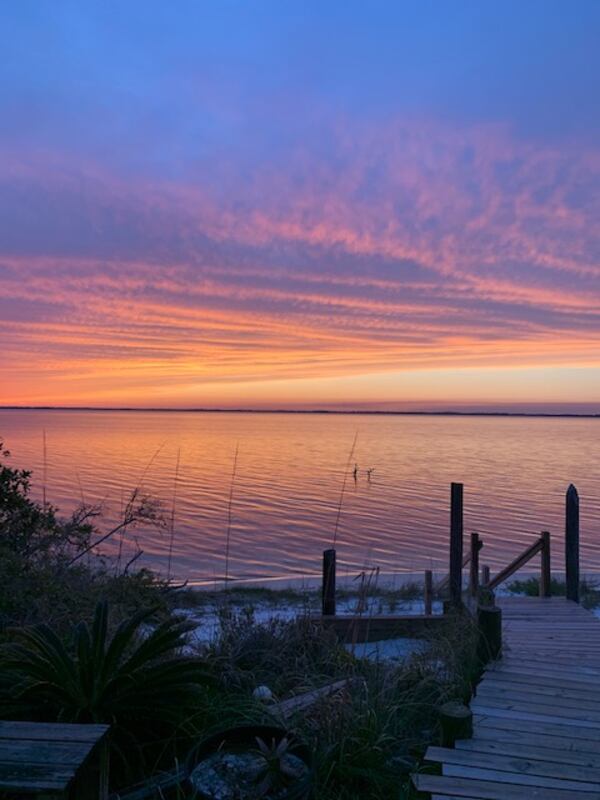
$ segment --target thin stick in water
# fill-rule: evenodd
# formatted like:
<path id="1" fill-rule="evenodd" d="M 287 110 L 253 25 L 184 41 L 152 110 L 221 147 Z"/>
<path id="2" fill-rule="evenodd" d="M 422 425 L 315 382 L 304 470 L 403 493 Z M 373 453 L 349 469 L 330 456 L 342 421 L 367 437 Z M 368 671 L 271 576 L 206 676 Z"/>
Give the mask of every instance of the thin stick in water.
<path id="1" fill-rule="evenodd" d="M 180 449 L 179 447 L 177 455 L 174 477 L 173 490 L 172 504 L 170 520 L 170 538 L 168 556 L 167 580 L 170 580 L 173 549 L 174 541 L 175 517 L 177 486 L 180 463 Z"/>
<path id="2" fill-rule="evenodd" d="M 225 586 L 227 587 L 229 579 L 229 564 L 230 542 L 232 519 L 232 510 L 234 486 L 236 474 L 239 448 L 239 442 L 237 442 L 235 451 L 232 470 L 228 508 L 228 519 L 226 539 L 225 566 Z"/>
<path id="3" fill-rule="evenodd" d="M 341 514 L 347 480 L 350 464 L 352 462 L 358 436 L 358 430 L 355 434 L 351 449 L 350 450 L 344 473 L 343 481 L 337 512 L 332 545 L 335 549 L 336 544 L 340 518 Z"/>

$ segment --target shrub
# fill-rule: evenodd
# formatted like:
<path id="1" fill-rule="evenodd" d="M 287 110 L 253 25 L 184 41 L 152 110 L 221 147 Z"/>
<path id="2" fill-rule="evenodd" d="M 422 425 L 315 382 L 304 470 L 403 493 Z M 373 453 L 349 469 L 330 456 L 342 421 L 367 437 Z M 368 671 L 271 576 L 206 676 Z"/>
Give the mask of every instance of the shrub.
<path id="1" fill-rule="evenodd" d="M 110 724 L 112 749 L 122 765 L 135 766 L 135 761 L 142 762 L 142 744 L 168 735 L 180 725 L 202 698 L 210 682 L 203 660 L 181 654 L 190 626 L 187 622 L 165 621 L 140 637 L 141 626 L 149 621 L 152 611 L 143 611 L 122 622 L 111 635 L 109 631 L 108 605 L 100 602 L 96 609 L 92 625 L 82 622 L 73 629 L 70 643 L 66 644 L 47 624 L 13 631 L 12 639 L 0 649 L 0 685 L 4 690 L 0 699 L 0 716 L 36 720 Z"/>

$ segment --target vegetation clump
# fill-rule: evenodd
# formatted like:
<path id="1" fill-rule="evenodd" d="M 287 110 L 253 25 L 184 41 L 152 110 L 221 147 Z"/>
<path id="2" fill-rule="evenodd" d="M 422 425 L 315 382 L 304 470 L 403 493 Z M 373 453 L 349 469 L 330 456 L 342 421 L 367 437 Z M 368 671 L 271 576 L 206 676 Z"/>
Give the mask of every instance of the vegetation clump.
<path id="1" fill-rule="evenodd" d="M 386 800 L 409 792 L 409 772 L 415 768 L 427 745 L 438 737 L 437 708 L 448 700 L 467 700 L 476 676 L 474 625 L 463 615 L 452 616 L 419 652 L 400 662 L 359 658 L 351 641 L 346 645 L 315 620 L 310 601 L 293 619 L 258 622 L 250 605 L 240 608 L 240 600 L 261 600 L 260 590 L 242 596 L 234 589 L 208 598 L 219 610 L 219 633 L 209 646 L 194 645 L 190 612 L 198 597 L 187 591 L 177 591 L 149 571 L 121 568 L 95 555 L 95 547 L 125 527 L 140 523 L 161 525 L 160 507 L 139 492 L 133 493 L 121 523 L 105 533 L 97 528 L 100 509 L 84 505 L 66 520 L 51 505 L 36 503 L 30 496 L 30 473 L 9 466 L 7 450 L 0 443 L 0 718 L 74 722 L 101 722 L 111 725 L 112 788 L 126 798 L 122 788 L 142 780 L 139 798 L 184 798 L 187 790 L 179 775 L 189 753 L 224 727 L 278 725 L 312 752 L 311 775 L 313 800 Z M 287 785 L 289 760 L 282 744 L 253 745 L 261 794 L 267 799 Z M 375 609 L 390 608 L 419 596 L 416 586 L 377 594 Z M 284 714 L 280 702 L 334 684 L 336 690 Z M 373 612 L 365 596 L 357 613 Z"/>

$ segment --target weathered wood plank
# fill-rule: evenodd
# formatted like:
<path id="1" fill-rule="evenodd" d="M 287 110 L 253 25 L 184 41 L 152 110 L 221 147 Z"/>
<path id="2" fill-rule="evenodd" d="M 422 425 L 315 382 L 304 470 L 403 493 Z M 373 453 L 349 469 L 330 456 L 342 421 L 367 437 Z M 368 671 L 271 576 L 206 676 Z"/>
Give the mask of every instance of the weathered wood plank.
<path id="1" fill-rule="evenodd" d="M 100 775 L 91 760 L 105 750 L 104 738 L 109 726 L 101 725 L 79 725 L 2 721 L 0 725 L 0 793 L 9 791 L 13 794 L 51 794 L 62 797 L 67 790 L 75 792 L 77 798 L 92 797 L 101 800 L 107 796 L 107 787 L 102 790 L 99 783 L 108 778 L 106 764 Z"/>
<path id="2" fill-rule="evenodd" d="M 547 598 L 500 598 L 498 604 L 503 613 L 503 657 L 487 667 L 471 704 L 474 728 L 474 738 L 456 741 L 454 748 L 430 747 L 425 755 L 428 760 L 441 765 L 443 775 L 413 776 L 414 785 L 440 800 L 470 798 L 489 800 L 573 800 L 578 797 L 600 800 L 600 621 L 571 600 Z"/>
<path id="3" fill-rule="evenodd" d="M 425 638 L 433 632 L 439 630 L 448 625 L 448 618 L 442 615 L 405 615 L 393 616 L 364 614 L 366 615 L 340 615 L 314 618 L 315 623 L 334 630 L 337 636 L 343 641 L 352 640 L 358 642 L 366 642 L 405 636 L 419 638 Z"/>
<path id="4" fill-rule="evenodd" d="M 434 794 L 443 793 L 459 798 L 490 800 L 573 800 L 574 796 L 580 796 L 582 800 L 590 799 L 589 793 L 541 787 L 521 786 L 506 784 L 500 784 L 493 781 L 469 779 L 445 776 L 419 774 L 413 776 L 413 782 L 417 790 Z"/>
<path id="5" fill-rule="evenodd" d="M 521 772 L 515 773 L 475 767 L 463 766 L 451 764 L 444 764 L 443 769 L 444 775 L 469 779 L 487 781 L 493 781 L 498 784 L 509 785 L 515 785 L 521 787 L 550 789 L 567 790 L 574 792 L 591 794 L 595 800 L 600 796 L 600 791 L 598 784 L 560 779 L 548 778 L 541 776 L 528 774 Z"/>
<path id="6" fill-rule="evenodd" d="M 557 738 L 553 747 L 546 747 L 527 743 L 527 741 L 506 737 L 506 742 L 498 738 L 485 739 L 478 735 L 475 739 L 457 741 L 455 747 L 460 750 L 467 750 L 474 753 L 485 753 L 509 756 L 540 761 L 547 761 L 554 764 L 569 765 L 575 765 L 596 769 L 596 778 L 600 773 L 600 753 L 594 754 L 569 750 L 558 749 L 562 739 Z"/>
<path id="7" fill-rule="evenodd" d="M 109 730 L 109 725 L 44 723 L 17 721 L 0 721 L 0 739 L 25 739 L 47 741 L 75 741 L 95 743 L 101 739 Z"/>
<path id="8" fill-rule="evenodd" d="M 502 754 L 451 748 L 429 747 L 425 755 L 426 760 L 443 764 L 445 772 L 448 765 L 472 768 L 479 770 L 496 771 L 511 774 L 504 782 L 522 784 L 532 779 L 531 785 L 545 785 L 557 788 L 568 788 L 567 783 L 584 783 L 587 789 L 597 791 L 600 795 L 600 774 L 596 768 L 572 764 L 565 764 L 544 760 L 538 760 L 510 754 Z M 562 785 L 557 784 L 555 779 L 559 779 Z M 522 780 L 527 776 L 527 781 Z M 551 779 L 549 783 L 546 779 Z"/>
<path id="9" fill-rule="evenodd" d="M 533 730 L 517 730 L 509 724 L 504 728 L 500 727 L 503 721 L 499 720 L 498 728 L 487 722 L 493 722 L 478 720 L 479 724 L 476 730 L 474 739 L 501 742 L 507 741 L 511 743 L 536 746 L 548 748 L 564 748 L 566 752 L 571 752 L 600 755 L 600 738 L 588 738 L 595 735 L 592 731 L 587 738 L 581 738 L 571 735 L 564 726 L 560 726 L 560 732 L 537 732 L 539 725 Z"/>
<path id="10" fill-rule="evenodd" d="M 600 721 L 584 719 L 568 713 L 562 714 L 560 709 L 556 709 L 554 714 L 547 713 L 543 710 L 535 710 L 532 706 L 524 707 L 514 707 L 504 704 L 497 704 L 487 700 L 480 702 L 472 703 L 471 707 L 474 713 L 482 714 L 488 717 L 496 717 L 505 718 L 517 721 L 527 721 L 544 723 L 548 722 L 558 724 L 563 723 L 572 727 L 600 730 Z"/>
<path id="11" fill-rule="evenodd" d="M 0 790 L 16 790 L 34 792 L 51 791 L 64 791 L 75 776 L 75 770 L 66 766 L 54 766 L 50 764 L 40 765 L 34 765 L 27 763 L 5 763 L 0 761 Z"/>
<path id="12" fill-rule="evenodd" d="M 51 764 L 58 766 L 72 766 L 81 764 L 88 756 L 94 745 L 90 743 L 74 741 L 68 742 L 49 742 L 18 739 L 13 741 L 8 740 L 0 742 L 0 762 L 25 762 L 38 765 Z"/>

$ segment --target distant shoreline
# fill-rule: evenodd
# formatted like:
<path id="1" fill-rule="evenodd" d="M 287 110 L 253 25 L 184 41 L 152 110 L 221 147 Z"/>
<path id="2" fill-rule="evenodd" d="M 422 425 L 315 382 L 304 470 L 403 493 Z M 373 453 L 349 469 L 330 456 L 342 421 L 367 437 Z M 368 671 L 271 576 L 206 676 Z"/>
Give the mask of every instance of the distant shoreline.
<path id="1" fill-rule="evenodd" d="M 146 413 L 200 413 L 275 414 L 332 415 L 359 416 L 357 415 L 380 416 L 487 417 L 563 418 L 600 419 L 600 412 L 594 413 L 572 413 L 497 411 L 458 411 L 446 410 L 438 411 L 416 410 L 365 410 L 315 409 L 284 409 L 226 408 L 147 408 L 125 407 L 51 406 L 9 406 L 0 406 L 0 411 L 65 411 Z"/>

